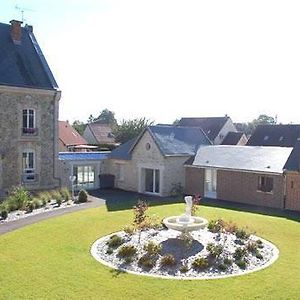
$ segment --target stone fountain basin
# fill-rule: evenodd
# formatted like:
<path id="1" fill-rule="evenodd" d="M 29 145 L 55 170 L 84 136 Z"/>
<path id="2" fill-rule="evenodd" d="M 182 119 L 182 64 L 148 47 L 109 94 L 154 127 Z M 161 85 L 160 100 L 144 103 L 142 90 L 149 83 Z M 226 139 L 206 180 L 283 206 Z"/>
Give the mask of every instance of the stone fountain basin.
<path id="1" fill-rule="evenodd" d="M 180 220 L 180 216 L 170 216 L 172 217 L 168 217 L 163 220 L 164 225 L 169 229 L 173 229 L 173 230 L 189 232 L 194 231 L 205 228 L 207 226 L 208 222 L 205 218 L 193 216 L 191 217 L 189 222 L 181 222 Z"/>

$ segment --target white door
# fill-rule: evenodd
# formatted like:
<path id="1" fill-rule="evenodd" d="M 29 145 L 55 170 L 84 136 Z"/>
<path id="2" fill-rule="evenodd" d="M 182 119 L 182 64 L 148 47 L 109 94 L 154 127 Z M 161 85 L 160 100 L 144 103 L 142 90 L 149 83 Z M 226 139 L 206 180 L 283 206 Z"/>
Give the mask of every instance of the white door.
<path id="1" fill-rule="evenodd" d="M 208 198 L 217 198 L 217 170 L 215 169 L 205 169 L 205 183 L 204 192 L 204 196 Z"/>

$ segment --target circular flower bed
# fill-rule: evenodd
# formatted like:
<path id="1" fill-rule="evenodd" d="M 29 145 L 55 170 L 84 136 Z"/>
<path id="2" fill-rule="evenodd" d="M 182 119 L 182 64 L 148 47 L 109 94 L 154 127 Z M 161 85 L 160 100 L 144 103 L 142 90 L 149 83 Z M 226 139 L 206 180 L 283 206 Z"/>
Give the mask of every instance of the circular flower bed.
<path id="1" fill-rule="evenodd" d="M 94 242 L 91 249 L 91 253 L 96 260 L 110 267 L 123 271 L 136 274 L 176 279 L 209 279 L 240 275 L 259 270 L 268 266 L 274 262 L 278 257 L 279 251 L 274 245 L 267 241 L 254 235 L 250 235 L 244 230 L 232 230 L 231 232 L 224 230 L 216 230 L 215 226 L 208 227 L 209 228 L 194 232 L 190 235 L 179 235 L 177 231 L 165 229 L 148 229 L 141 232 L 139 231 L 127 233 L 122 231 L 103 237 Z"/>

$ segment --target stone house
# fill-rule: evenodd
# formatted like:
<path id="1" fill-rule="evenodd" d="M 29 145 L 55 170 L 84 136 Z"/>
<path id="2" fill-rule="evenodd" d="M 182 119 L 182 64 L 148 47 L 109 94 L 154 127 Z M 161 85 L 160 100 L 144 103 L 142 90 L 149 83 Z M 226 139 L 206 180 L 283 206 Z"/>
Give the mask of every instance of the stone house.
<path id="1" fill-rule="evenodd" d="M 181 190 L 185 185 L 184 166 L 185 162 L 195 154 L 200 145 L 210 145 L 211 143 L 207 137 L 200 128 L 193 128 L 174 126 L 158 126 L 149 126 L 139 137 L 124 144 L 112 151 L 106 163 L 107 172 L 115 176 L 115 187 L 126 190 L 155 195 L 164 196 L 168 196 L 177 190 Z"/>
<path id="2" fill-rule="evenodd" d="M 227 116 L 221 117 L 209 117 L 187 118 L 181 118 L 177 126 L 192 127 L 197 127 L 201 128 L 213 144 L 217 145 L 221 144 L 224 139 L 229 132 L 237 132 L 236 128 L 230 117 L 226 115 Z"/>
<path id="3" fill-rule="evenodd" d="M 214 146 L 200 147 L 194 158 L 186 164 L 185 169 L 186 182 L 185 191 L 188 194 L 199 194 L 207 198 L 214 198 L 236 202 L 283 209 L 296 210 L 300 211 L 300 148 L 284 147 L 232 146 L 218 145 L 220 146 Z"/>
<path id="4" fill-rule="evenodd" d="M 0 141 L 0 190 L 5 191 L 15 185 L 23 184 L 29 189 L 45 189 L 60 186 L 60 180 L 57 174 L 58 141 L 58 115 L 61 93 L 37 42 L 34 35 L 32 26 L 22 26 L 22 22 L 13 20 L 10 25 L 0 23 Z"/>

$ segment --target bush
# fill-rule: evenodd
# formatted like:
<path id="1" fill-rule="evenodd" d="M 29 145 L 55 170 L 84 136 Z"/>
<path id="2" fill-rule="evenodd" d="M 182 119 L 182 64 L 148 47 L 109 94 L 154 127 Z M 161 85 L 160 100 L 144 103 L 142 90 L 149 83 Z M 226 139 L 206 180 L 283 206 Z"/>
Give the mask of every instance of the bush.
<path id="1" fill-rule="evenodd" d="M 79 203 L 83 203 L 87 202 L 88 196 L 88 194 L 86 190 L 83 189 L 79 191 L 78 196 L 78 201 Z"/>
<path id="2" fill-rule="evenodd" d="M 169 254 L 167 254 L 163 256 L 160 261 L 160 266 L 163 267 L 167 267 L 174 266 L 176 264 L 176 260 L 174 256 L 175 255 Z"/>
<path id="3" fill-rule="evenodd" d="M 211 220 L 208 225 L 208 230 L 211 232 L 216 233 L 221 232 L 224 227 L 224 221 L 222 219 L 219 219 L 215 220 Z"/>
<path id="4" fill-rule="evenodd" d="M 18 186 L 13 188 L 10 194 L 9 201 L 11 201 L 13 202 L 13 206 L 10 207 L 14 207 L 17 209 L 25 209 L 27 202 L 29 202 L 31 200 L 30 193 L 22 186 Z"/>
<path id="5" fill-rule="evenodd" d="M 197 270 L 202 270 L 206 269 L 209 265 L 207 258 L 201 257 L 199 257 L 195 259 L 192 264 L 192 267 Z"/>
<path id="6" fill-rule="evenodd" d="M 106 253 L 110 255 L 111 254 L 113 253 L 113 249 L 109 247 L 106 252 Z"/>
<path id="7" fill-rule="evenodd" d="M 112 235 L 109 240 L 108 239 L 107 245 L 112 248 L 116 248 L 122 244 L 124 243 L 124 241 L 120 236 L 116 235 Z"/>
<path id="8" fill-rule="evenodd" d="M 246 245 L 246 249 L 251 253 L 256 253 L 258 251 L 256 242 L 250 242 Z"/>
<path id="9" fill-rule="evenodd" d="M 6 210 L 1 210 L 0 215 L 0 216 L 2 219 L 3 220 L 7 219 L 8 215 L 8 211 Z"/>
<path id="10" fill-rule="evenodd" d="M 236 236 L 238 239 L 245 240 L 249 238 L 250 234 L 244 229 L 237 229 L 235 235 L 236 233 Z"/>
<path id="11" fill-rule="evenodd" d="M 52 200 L 56 200 L 57 205 L 59 201 L 61 205 L 63 199 L 61 194 L 59 190 L 55 189 L 57 190 L 51 190 L 50 192 L 51 198 Z"/>
<path id="12" fill-rule="evenodd" d="M 244 259 L 240 259 L 235 262 L 237 266 L 238 266 L 242 269 L 245 269 L 247 265 L 247 261 Z"/>
<path id="13" fill-rule="evenodd" d="M 234 223 L 230 221 L 229 222 L 225 222 L 224 226 L 224 230 L 227 232 L 231 233 L 235 233 L 238 229 L 238 225 L 237 227 L 236 223 Z"/>
<path id="14" fill-rule="evenodd" d="M 63 202 L 67 202 L 68 201 L 71 199 L 71 195 L 69 189 L 66 187 L 60 189 L 60 193 L 63 199 Z"/>
<path id="15" fill-rule="evenodd" d="M 43 206 L 42 205 L 42 204 L 40 199 L 38 198 L 33 198 L 31 202 L 33 205 L 33 209 L 37 209 Z"/>
<path id="16" fill-rule="evenodd" d="M 126 226 L 125 226 L 123 230 L 126 234 L 131 235 L 134 233 L 135 229 L 133 226 L 128 225 Z"/>
<path id="17" fill-rule="evenodd" d="M 258 248 L 260 249 L 264 248 L 263 242 L 261 240 L 257 240 L 256 243 Z"/>
<path id="18" fill-rule="evenodd" d="M 153 256 L 158 255 L 162 248 L 161 245 L 158 244 L 152 241 L 148 242 L 145 246 L 144 244 L 144 249 L 147 253 L 149 256 Z"/>
<path id="19" fill-rule="evenodd" d="M 42 203 L 45 203 L 46 206 L 46 203 L 50 202 L 52 197 L 51 198 L 51 194 L 49 192 L 45 191 L 46 192 L 42 192 L 38 194 L 38 198 L 41 199 Z"/>
<path id="20" fill-rule="evenodd" d="M 218 257 L 223 251 L 223 247 L 222 245 L 209 243 L 206 248 L 209 252 L 212 257 Z"/>
<path id="21" fill-rule="evenodd" d="M 150 256 L 146 254 L 142 256 L 141 256 L 139 260 L 138 259 L 138 264 L 143 267 L 146 268 L 150 269 L 154 267 L 156 263 L 156 258 L 155 260 L 153 256 Z"/>
<path id="22" fill-rule="evenodd" d="M 227 266 L 231 266 L 233 262 L 232 259 L 228 258 L 224 258 L 223 263 L 227 265 Z"/>
<path id="23" fill-rule="evenodd" d="M 27 202 L 25 208 L 24 208 L 26 212 L 27 213 L 31 213 L 33 211 L 34 207 L 33 203 L 31 202 Z"/>
<path id="24" fill-rule="evenodd" d="M 118 253 L 118 257 L 119 256 L 123 258 L 126 258 L 134 256 L 137 252 L 137 248 L 136 250 L 135 246 L 131 245 L 124 245 L 119 249 Z"/>
<path id="25" fill-rule="evenodd" d="M 179 270 L 180 270 L 181 273 L 185 273 L 189 271 L 189 267 L 186 265 L 182 265 Z"/>
<path id="26" fill-rule="evenodd" d="M 246 248 L 245 248 L 240 247 L 236 248 L 234 255 L 233 255 L 236 260 L 240 260 L 241 259 L 247 255 L 247 251 Z"/>
<path id="27" fill-rule="evenodd" d="M 226 271 L 228 267 L 229 266 L 223 263 L 221 263 L 217 266 L 220 271 Z"/>

